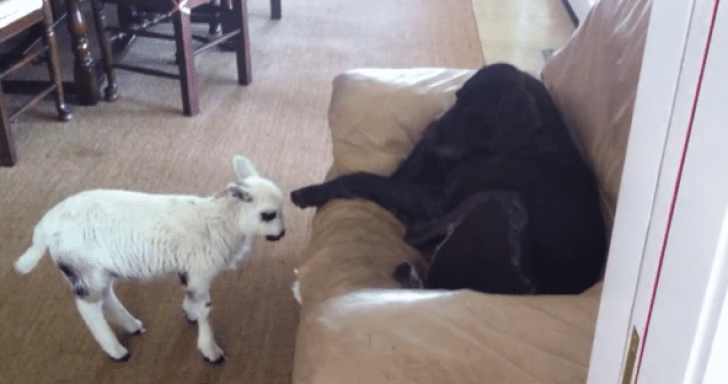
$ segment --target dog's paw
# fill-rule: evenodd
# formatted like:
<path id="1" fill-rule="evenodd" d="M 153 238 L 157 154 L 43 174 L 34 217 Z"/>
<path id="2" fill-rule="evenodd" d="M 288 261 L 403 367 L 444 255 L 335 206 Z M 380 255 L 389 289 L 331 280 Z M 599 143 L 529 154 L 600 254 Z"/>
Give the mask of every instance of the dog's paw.
<path id="1" fill-rule="evenodd" d="M 316 207 L 325 204 L 325 200 L 321 198 L 320 193 L 318 193 L 318 188 L 315 186 L 309 186 L 291 192 L 290 197 L 293 204 L 300 208 Z"/>
<path id="2" fill-rule="evenodd" d="M 403 262 L 396 267 L 393 275 L 394 279 L 400 283 L 403 288 L 407 288 L 422 289 L 424 285 L 417 272 L 413 265 L 408 262 Z"/>

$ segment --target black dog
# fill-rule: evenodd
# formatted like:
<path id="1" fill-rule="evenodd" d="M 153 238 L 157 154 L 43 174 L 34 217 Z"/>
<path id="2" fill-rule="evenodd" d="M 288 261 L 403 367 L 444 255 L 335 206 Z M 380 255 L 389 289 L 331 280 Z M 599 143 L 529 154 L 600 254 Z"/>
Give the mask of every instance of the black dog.
<path id="1" fill-rule="evenodd" d="M 495 64 L 484 67 L 468 80 L 456 94 L 457 102 L 428 127 L 410 155 L 389 178 L 362 172 L 346 175 L 326 183 L 302 188 L 291 193 L 292 202 L 302 208 L 322 205 L 333 198 L 364 198 L 375 202 L 396 215 L 409 228 L 404 240 L 427 254 L 434 252 L 424 285 L 430 288 L 469 288 L 492 293 L 523 293 L 568 294 L 579 293 L 590 287 L 599 279 L 606 252 L 605 231 L 599 204 L 599 193 L 594 175 L 580 155 L 547 90 L 540 81 L 508 64 Z M 414 269 L 406 264 L 398 267 L 395 275 L 401 278 L 412 274 Z"/>

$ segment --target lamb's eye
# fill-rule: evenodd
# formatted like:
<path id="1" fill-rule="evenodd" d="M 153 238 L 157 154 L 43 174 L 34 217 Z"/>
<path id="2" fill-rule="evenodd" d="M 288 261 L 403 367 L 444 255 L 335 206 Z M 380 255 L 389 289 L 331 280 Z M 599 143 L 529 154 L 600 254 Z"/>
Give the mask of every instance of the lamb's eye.
<path id="1" fill-rule="evenodd" d="M 269 222 L 275 219 L 277 214 L 275 213 L 277 212 L 263 212 L 261 215 L 261 220 L 265 222 Z"/>

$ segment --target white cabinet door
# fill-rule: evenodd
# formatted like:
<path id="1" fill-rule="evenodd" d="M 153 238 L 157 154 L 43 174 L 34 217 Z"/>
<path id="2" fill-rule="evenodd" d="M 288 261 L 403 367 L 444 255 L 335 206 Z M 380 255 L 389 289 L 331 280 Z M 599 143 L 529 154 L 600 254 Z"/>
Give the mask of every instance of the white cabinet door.
<path id="1" fill-rule="evenodd" d="M 673 115 L 676 148 L 680 153 L 668 216 L 661 223 L 653 222 L 660 241 L 654 252 L 660 256 L 655 271 L 643 266 L 644 277 L 640 279 L 631 323 L 642 332 L 643 342 L 637 362 L 636 383 L 703 383 L 728 284 L 728 267 L 725 260 L 728 255 L 728 114 L 728 78 L 724 75 L 728 64 L 728 3 L 721 5 L 719 0 L 702 0 L 695 3 L 686 46 L 681 79 Z M 728 383 L 728 376 L 724 378 L 715 382 Z"/>
<path id="2" fill-rule="evenodd" d="M 653 3 L 625 161 L 611 241 L 607 266 L 589 369 L 588 384 L 610 384 L 621 383 L 620 377 L 625 365 L 625 356 L 633 330 L 632 319 L 638 283 L 641 277 L 649 272 L 654 274 L 647 279 L 653 281 L 658 257 L 645 251 L 654 249 L 648 246 L 648 235 L 661 226 L 654 226 L 655 217 L 665 217 L 669 208 L 669 201 L 663 197 L 670 194 L 674 185 L 675 161 L 679 154 L 679 149 L 672 148 L 668 150 L 668 134 L 670 130 L 679 82 L 683 73 L 682 69 L 686 38 L 690 24 L 691 2 L 658 1 Z M 666 174 L 671 175 L 671 179 L 664 179 Z M 642 327 L 638 327 L 638 332 L 642 333 Z"/>
<path id="3" fill-rule="evenodd" d="M 719 8 L 720 0 L 695 0 L 691 1 L 654 1 L 653 5 L 616 217 L 590 367 L 588 383 L 699 383 L 706 366 L 725 291 L 723 264 L 725 221 L 728 205 L 728 110 L 724 105 L 728 97 L 728 79 L 724 74 L 728 64 L 724 57 L 728 52 L 728 12 Z M 626 380 L 622 376 L 625 371 L 633 372 Z M 633 334 L 637 343 L 630 345 Z"/>

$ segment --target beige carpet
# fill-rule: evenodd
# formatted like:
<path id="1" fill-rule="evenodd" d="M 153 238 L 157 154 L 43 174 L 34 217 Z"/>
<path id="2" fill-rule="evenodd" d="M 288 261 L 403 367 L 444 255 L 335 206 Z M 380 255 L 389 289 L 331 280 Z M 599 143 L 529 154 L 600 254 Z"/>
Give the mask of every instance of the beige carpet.
<path id="1" fill-rule="evenodd" d="M 217 341 L 226 353 L 227 361 L 218 367 L 206 364 L 196 349 L 196 326 L 186 323 L 181 312 L 182 288 L 174 279 L 139 283 L 118 283 L 117 294 L 128 309 L 145 323 L 147 332 L 141 336 L 119 338 L 133 355 L 127 363 L 111 363 L 87 331 L 73 305 L 73 296 L 48 257 L 29 276 L 19 277 L 12 270 L 12 263 L 28 246 L 34 225 L 46 210 L 67 196 L 89 188 L 120 188 L 152 192 L 212 194 L 232 180 L 231 157 L 239 152 L 251 158 L 261 173 L 278 182 L 285 191 L 322 179 L 330 163 L 330 142 L 326 119 L 333 76 L 349 68 L 436 66 L 477 68 L 484 63 L 470 0 L 429 0 L 348 2 L 337 0 L 284 0 L 282 21 L 270 21 L 267 1 L 249 2 L 254 80 L 247 88 L 235 84 L 234 54 L 215 51 L 201 55 L 196 62 L 200 74 L 202 114 L 194 118 L 182 117 L 178 82 L 119 72 L 121 100 L 92 107 L 75 107 L 71 123 L 56 123 L 49 103 L 25 116 L 13 128 L 20 162 L 14 168 L 0 168 L 0 383 L 285 383 L 290 381 L 298 308 L 290 292 L 297 260 L 307 243 L 311 213 L 286 206 L 287 236 L 277 244 L 260 241 L 241 270 L 221 274 L 212 287 L 212 321 Z M 147 54 L 165 54 L 165 49 L 136 47 Z"/>

